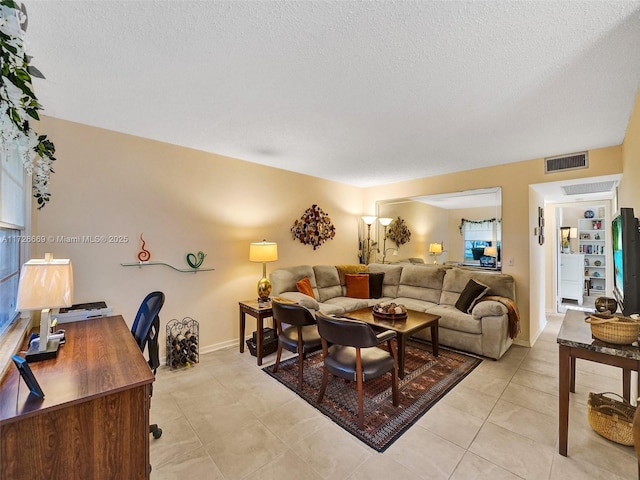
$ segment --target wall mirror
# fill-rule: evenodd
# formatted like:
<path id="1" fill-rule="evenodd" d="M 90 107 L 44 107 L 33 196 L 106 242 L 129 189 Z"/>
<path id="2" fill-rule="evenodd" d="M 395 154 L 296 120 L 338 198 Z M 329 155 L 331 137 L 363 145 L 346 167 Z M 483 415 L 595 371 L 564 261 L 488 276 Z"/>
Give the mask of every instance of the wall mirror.
<path id="1" fill-rule="evenodd" d="M 502 231 L 501 212 L 501 187 L 479 189 L 433 195 L 423 195 L 413 197 L 378 201 L 376 205 L 378 218 L 403 218 L 411 232 L 411 241 L 398 247 L 394 242 L 384 238 L 384 228 L 380 226 L 377 230 L 377 237 L 379 248 L 378 261 L 386 263 L 420 259 L 426 263 L 442 263 L 475 267 L 484 269 L 501 270 Z M 442 244 L 442 252 L 435 256 L 430 250 L 431 244 Z"/>

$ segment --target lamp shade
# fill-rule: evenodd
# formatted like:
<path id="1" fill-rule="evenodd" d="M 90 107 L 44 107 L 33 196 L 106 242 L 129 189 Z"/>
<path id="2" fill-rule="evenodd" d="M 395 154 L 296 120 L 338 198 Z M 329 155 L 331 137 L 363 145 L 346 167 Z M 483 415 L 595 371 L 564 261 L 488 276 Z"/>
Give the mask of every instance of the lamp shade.
<path id="1" fill-rule="evenodd" d="M 67 307 L 72 306 L 74 284 L 72 264 L 69 259 L 53 259 L 49 260 L 33 259 L 25 263 L 22 268 L 19 283 L 16 309 L 23 311 Z"/>
<path id="2" fill-rule="evenodd" d="M 497 257 L 498 256 L 497 247 L 496 247 L 489 246 L 484 248 L 484 256 L 495 257 Z"/>
<path id="3" fill-rule="evenodd" d="M 385 217 L 381 217 L 383 218 L 379 218 L 379 223 L 385 227 L 389 226 L 390 224 L 393 220 L 393 218 Z"/>
<path id="4" fill-rule="evenodd" d="M 377 217 L 375 216 L 363 216 L 361 217 L 365 224 L 369 225 L 369 226 L 373 224 L 376 221 Z"/>
<path id="5" fill-rule="evenodd" d="M 268 242 L 264 239 L 262 242 L 250 243 L 250 261 L 253 262 L 261 262 L 259 263 L 278 261 L 277 247 L 277 243 L 273 242 Z"/>
<path id="6" fill-rule="evenodd" d="M 442 253 L 443 251 L 443 244 L 441 243 L 431 243 L 429 246 L 429 253 Z"/>
<path id="7" fill-rule="evenodd" d="M 578 234 L 578 229 L 575 227 L 570 227 L 569 239 L 574 238 L 574 239 L 577 238 Z"/>

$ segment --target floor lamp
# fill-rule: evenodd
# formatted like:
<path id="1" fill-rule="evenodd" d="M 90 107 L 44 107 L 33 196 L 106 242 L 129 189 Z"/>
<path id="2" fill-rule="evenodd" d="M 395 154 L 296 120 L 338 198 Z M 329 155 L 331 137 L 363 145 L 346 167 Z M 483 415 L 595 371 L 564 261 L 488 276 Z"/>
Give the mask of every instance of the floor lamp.
<path id="1" fill-rule="evenodd" d="M 367 246 L 366 251 L 365 264 L 368 264 L 370 262 L 371 244 L 371 227 L 377 218 L 376 216 L 362 216 L 362 219 L 367 226 Z"/>
<path id="2" fill-rule="evenodd" d="M 383 226 L 383 258 L 382 263 L 384 264 L 385 263 L 386 253 L 386 247 L 387 229 L 390 224 L 393 220 L 393 218 L 385 217 L 383 217 L 379 219 L 380 224 Z M 397 251 L 396 254 L 397 256 Z"/>

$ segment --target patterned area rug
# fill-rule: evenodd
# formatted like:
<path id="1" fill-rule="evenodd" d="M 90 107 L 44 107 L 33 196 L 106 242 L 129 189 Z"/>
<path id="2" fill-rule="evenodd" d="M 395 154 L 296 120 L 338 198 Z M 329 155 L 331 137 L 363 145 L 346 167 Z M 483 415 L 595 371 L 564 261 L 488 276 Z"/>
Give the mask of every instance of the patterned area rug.
<path id="1" fill-rule="evenodd" d="M 318 405 L 317 400 L 322 378 L 322 357 L 320 352 L 309 355 L 305 361 L 303 391 L 297 392 L 298 372 L 296 356 L 281 362 L 278 372 L 274 374 L 272 365 L 262 368 L 265 372 L 275 378 L 350 433 L 372 448 L 380 452 L 384 451 L 439 400 L 477 366 L 481 363 L 481 359 L 470 355 L 440 347 L 438 358 L 431 355 L 431 344 L 413 341 L 407 341 L 405 361 L 405 378 L 399 381 L 399 407 L 393 407 L 391 396 L 391 374 L 387 372 L 384 376 L 364 382 L 364 400 L 365 430 L 360 430 L 357 425 L 357 395 L 356 384 L 330 375 L 326 392 L 322 404 Z"/>

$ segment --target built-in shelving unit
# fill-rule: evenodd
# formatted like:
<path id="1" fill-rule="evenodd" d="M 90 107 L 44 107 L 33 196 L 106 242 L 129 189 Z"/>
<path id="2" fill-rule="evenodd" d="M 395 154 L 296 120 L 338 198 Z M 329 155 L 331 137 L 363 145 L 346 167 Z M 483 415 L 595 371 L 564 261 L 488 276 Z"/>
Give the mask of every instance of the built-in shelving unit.
<path id="1" fill-rule="evenodd" d="M 599 216 L 591 218 L 583 218 L 579 219 L 578 231 L 579 245 L 578 253 L 584 254 L 584 261 L 585 295 L 591 295 L 600 296 L 604 295 L 607 289 L 607 268 L 606 261 L 609 242 L 605 220 L 603 216 Z"/>

